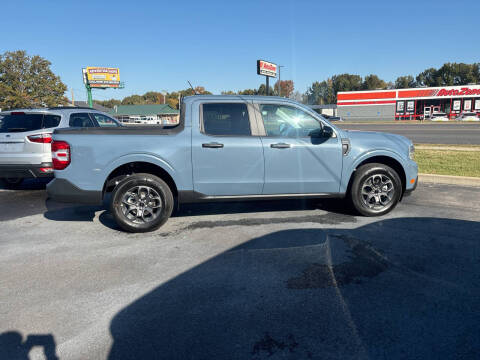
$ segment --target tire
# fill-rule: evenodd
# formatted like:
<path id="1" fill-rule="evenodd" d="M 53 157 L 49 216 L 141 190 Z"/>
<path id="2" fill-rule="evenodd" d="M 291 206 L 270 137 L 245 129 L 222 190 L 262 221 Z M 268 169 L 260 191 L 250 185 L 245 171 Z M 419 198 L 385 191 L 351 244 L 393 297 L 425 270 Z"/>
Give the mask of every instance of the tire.
<path id="1" fill-rule="evenodd" d="M 22 178 L 0 178 L 1 182 L 3 183 L 6 188 L 11 189 L 17 189 L 22 183 L 24 179 Z"/>
<path id="2" fill-rule="evenodd" d="M 111 199 L 111 212 L 118 225 L 124 230 L 128 232 L 147 232 L 155 230 L 162 226 L 172 214 L 174 203 L 174 198 L 170 187 L 160 178 L 154 175 L 145 173 L 139 173 L 127 177 L 117 185 L 113 191 Z"/>
<path id="3" fill-rule="evenodd" d="M 362 215 L 367 216 L 380 216 L 388 213 L 393 210 L 400 200 L 402 192 L 402 183 L 399 176 L 395 170 L 388 166 L 380 163 L 366 164 L 357 169 L 350 191 L 350 196 L 351 202 L 356 211 Z"/>

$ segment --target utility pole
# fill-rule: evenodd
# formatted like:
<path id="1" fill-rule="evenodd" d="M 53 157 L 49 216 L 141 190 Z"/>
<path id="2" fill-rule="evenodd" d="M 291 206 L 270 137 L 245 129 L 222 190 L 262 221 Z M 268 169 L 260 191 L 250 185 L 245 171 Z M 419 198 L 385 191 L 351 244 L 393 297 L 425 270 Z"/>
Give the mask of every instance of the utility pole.
<path id="1" fill-rule="evenodd" d="M 72 106 L 75 106 L 74 97 L 73 87 L 72 89 L 71 87 L 71 98 Z"/>
<path id="2" fill-rule="evenodd" d="M 278 96 L 281 96 L 281 68 L 286 66 L 280 65 L 278 67 L 279 76 L 278 83 Z"/>

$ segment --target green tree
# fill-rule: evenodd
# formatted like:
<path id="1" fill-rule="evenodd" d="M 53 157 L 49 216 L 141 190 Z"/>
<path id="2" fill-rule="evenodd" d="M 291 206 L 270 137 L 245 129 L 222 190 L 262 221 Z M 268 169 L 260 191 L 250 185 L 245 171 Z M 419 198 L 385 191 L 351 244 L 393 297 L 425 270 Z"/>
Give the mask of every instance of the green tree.
<path id="1" fill-rule="evenodd" d="M 414 77 L 410 75 L 406 76 L 401 76 L 396 79 L 395 84 L 395 88 L 398 89 L 411 88 L 416 87 L 416 83 Z"/>
<path id="2" fill-rule="evenodd" d="M 429 87 L 440 86 L 442 85 L 442 80 L 438 73 L 437 69 L 433 68 L 430 68 L 425 70 L 421 73 L 417 75 L 416 80 L 417 86 L 425 86 Z"/>
<path id="3" fill-rule="evenodd" d="M 237 93 L 233 91 L 229 90 L 227 91 L 223 91 L 222 90 L 221 95 L 236 95 Z"/>
<path id="4" fill-rule="evenodd" d="M 346 74 L 334 75 L 332 78 L 332 84 L 335 96 L 336 101 L 336 94 L 341 91 L 354 91 L 361 90 L 363 85 L 362 81 L 362 77 L 358 75 L 350 74 L 344 73 Z"/>
<path id="5" fill-rule="evenodd" d="M 267 95 L 266 92 L 266 86 L 265 84 L 261 84 L 258 89 L 257 92 L 258 95 Z M 270 96 L 274 95 L 274 91 L 272 87 L 273 86 L 269 86 L 269 94 Z M 245 93 L 244 95 L 246 95 Z"/>
<path id="6" fill-rule="evenodd" d="M 96 103 L 100 105 L 108 108 L 112 108 L 116 105 L 119 105 L 123 102 L 120 100 L 115 99 L 111 99 L 109 100 L 104 100 L 102 101 L 98 100 L 94 100 L 94 103 Z"/>
<path id="7" fill-rule="evenodd" d="M 254 89 L 244 89 L 246 90 L 242 90 L 237 93 L 240 95 L 258 95 L 258 90 Z M 265 88 L 265 85 L 264 86 Z"/>
<path id="8" fill-rule="evenodd" d="M 50 68 L 51 63 L 47 60 L 37 55 L 29 57 L 24 49 L 12 52 L 6 52 L 0 56 L 0 108 L 5 109 L 29 107 L 41 107 L 63 105 L 67 103 L 64 93 L 67 89 L 66 85 L 61 81 L 59 77 L 52 72 Z"/>
<path id="9" fill-rule="evenodd" d="M 384 80 L 380 79 L 377 75 L 372 74 L 365 77 L 363 82 L 362 85 L 362 89 L 365 90 L 387 89 L 387 84 Z"/>
<path id="10" fill-rule="evenodd" d="M 316 81 L 309 87 L 304 95 L 305 99 L 307 103 L 312 105 L 329 104 L 335 102 L 335 95 L 333 89 L 333 84 L 331 79 L 320 82 Z"/>
<path id="11" fill-rule="evenodd" d="M 124 98 L 121 103 L 123 105 L 138 105 L 145 104 L 145 100 L 143 96 L 137 95 L 136 94 Z"/>

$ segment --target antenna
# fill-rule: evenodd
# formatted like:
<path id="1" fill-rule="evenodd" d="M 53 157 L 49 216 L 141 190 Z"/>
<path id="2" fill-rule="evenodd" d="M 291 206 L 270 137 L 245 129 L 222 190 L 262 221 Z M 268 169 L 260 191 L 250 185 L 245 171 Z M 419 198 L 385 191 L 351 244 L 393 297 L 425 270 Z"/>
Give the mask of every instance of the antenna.
<path id="1" fill-rule="evenodd" d="M 187 80 L 188 83 L 193 91 L 195 95 L 199 95 L 197 93 L 190 82 L 190 81 Z"/>

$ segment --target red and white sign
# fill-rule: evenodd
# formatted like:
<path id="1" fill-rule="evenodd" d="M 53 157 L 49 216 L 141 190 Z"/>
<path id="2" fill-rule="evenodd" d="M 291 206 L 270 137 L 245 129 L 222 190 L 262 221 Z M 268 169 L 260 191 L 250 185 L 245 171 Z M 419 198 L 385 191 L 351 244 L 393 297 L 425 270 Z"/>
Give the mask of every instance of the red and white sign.
<path id="1" fill-rule="evenodd" d="M 277 65 L 263 60 L 257 60 L 257 73 L 258 75 L 262 75 L 270 77 L 276 77 L 277 71 Z"/>

